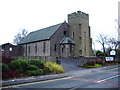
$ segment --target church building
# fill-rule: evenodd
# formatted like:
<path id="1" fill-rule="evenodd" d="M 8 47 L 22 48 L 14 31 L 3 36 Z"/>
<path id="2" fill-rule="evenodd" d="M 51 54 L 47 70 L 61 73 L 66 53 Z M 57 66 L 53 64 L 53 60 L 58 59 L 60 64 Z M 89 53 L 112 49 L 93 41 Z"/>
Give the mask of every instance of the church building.
<path id="1" fill-rule="evenodd" d="M 68 14 L 68 22 L 65 22 L 61 23 L 48 27 L 35 31 L 34 31 L 30 33 L 21 41 L 19 45 L 22 46 L 22 56 L 30 58 L 40 57 L 43 58 L 52 59 L 57 57 L 60 58 L 78 58 L 82 56 L 92 56 L 92 40 L 90 31 L 89 20 L 89 15 L 83 12 L 79 11 L 75 12 L 71 14 Z"/>

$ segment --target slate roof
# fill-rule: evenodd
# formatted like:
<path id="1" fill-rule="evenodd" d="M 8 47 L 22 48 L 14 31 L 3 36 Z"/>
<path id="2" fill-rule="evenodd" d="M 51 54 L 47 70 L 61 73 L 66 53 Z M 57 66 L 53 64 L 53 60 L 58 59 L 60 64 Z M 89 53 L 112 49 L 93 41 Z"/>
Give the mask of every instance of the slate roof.
<path id="1" fill-rule="evenodd" d="M 50 39 L 50 38 L 60 27 L 63 23 L 62 23 L 55 25 L 45 28 L 35 31 L 32 32 L 27 35 L 20 43 L 21 44 L 23 44 L 37 41 Z"/>
<path id="2" fill-rule="evenodd" d="M 73 44 L 74 46 L 75 42 L 73 40 L 68 37 L 64 37 L 61 41 L 60 44 Z"/>

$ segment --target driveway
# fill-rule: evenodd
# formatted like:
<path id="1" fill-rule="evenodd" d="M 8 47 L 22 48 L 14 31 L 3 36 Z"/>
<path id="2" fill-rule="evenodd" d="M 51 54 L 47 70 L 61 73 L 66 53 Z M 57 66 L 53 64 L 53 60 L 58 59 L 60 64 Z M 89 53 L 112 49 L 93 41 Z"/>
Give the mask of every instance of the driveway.
<path id="1" fill-rule="evenodd" d="M 65 72 L 66 72 L 77 70 L 81 70 L 86 68 L 79 67 L 80 65 L 80 60 L 78 59 L 62 59 L 60 60 L 61 64 L 65 70 Z"/>

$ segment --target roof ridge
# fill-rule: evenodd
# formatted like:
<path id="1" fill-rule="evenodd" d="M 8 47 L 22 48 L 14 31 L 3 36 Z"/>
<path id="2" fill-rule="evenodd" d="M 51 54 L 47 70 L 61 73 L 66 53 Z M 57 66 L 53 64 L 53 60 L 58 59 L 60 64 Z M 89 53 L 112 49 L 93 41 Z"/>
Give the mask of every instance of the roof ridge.
<path id="1" fill-rule="evenodd" d="M 31 32 L 26 36 L 27 37 L 23 39 L 20 43 L 21 44 L 28 43 L 40 40 L 43 40 L 50 39 L 50 38 L 62 25 L 66 22 L 62 22 L 64 23 L 61 23 L 54 25 L 41 29 Z"/>
<path id="2" fill-rule="evenodd" d="M 48 26 L 49 27 L 39 29 L 35 31 L 29 32 L 31 33 L 39 31 L 44 30 L 48 28 L 50 28 L 61 24 L 63 23 L 59 23 L 59 24 Z"/>

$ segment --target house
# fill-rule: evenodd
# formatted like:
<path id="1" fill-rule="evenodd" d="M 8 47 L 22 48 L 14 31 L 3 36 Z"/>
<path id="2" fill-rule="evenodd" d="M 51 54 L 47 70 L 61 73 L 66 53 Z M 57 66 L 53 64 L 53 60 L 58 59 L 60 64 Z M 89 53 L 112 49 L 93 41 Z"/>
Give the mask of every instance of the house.
<path id="1" fill-rule="evenodd" d="M 38 58 L 38 57 L 46 60 L 52 60 L 56 58 L 56 57 L 63 58 L 78 58 L 82 56 L 91 56 L 92 54 L 92 41 L 90 32 L 89 19 L 89 15 L 83 12 L 79 11 L 71 14 L 68 14 L 68 22 L 69 23 L 65 22 L 58 24 L 45 28 L 35 31 L 34 31 L 30 33 L 21 41 L 19 45 L 22 46 L 22 56 L 26 57 L 27 58 Z"/>
<path id="2" fill-rule="evenodd" d="M 10 43 L 6 43 L 4 44 L 3 44 L 0 46 L 0 50 L 1 56 L 10 57 L 17 57 L 22 55 L 21 48 L 21 46 L 13 45 Z"/>

